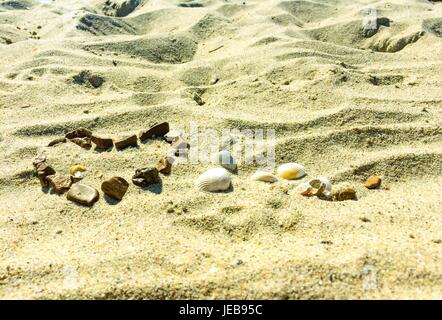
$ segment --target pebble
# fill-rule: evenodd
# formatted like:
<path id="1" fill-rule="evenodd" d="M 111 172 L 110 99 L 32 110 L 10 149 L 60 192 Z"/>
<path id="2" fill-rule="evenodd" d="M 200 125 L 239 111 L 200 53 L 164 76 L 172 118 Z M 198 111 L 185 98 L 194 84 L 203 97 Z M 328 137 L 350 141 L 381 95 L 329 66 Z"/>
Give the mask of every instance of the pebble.
<path id="1" fill-rule="evenodd" d="M 157 164 L 157 169 L 160 173 L 165 174 L 167 175 L 171 173 L 172 169 L 172 162 L 170 158 L 166 156 L 160 159 Z"/>
<path id="2" fill-rule="evenodd" d="M 118 151 L 120 151 L 128 147 L 136 147 L 138 144 L 137 137 L 136 135 L 132 135 L 128 137 L 115 142 L 115 146 Z"/>
<path id="3" fill-rule="evenodd" d="M 147 139 L 159 137 L 163 137 L 170 131 L 169 124 L 168 122 L 162 122 L 164 123 L 156 124 L 147 130 L 145 131 L 140 132 L 140 140 L 143 141 L 147 140 Z"/>
<path id="4" fill-rule="evenodd" d="M 51 147 L 61 143 L 66 143 L 67 141 L 68 140 L 64 137 L 59 138 L 55 139 L 48 143 L 48 147 Z"/>
<path id="5" fill-rule="evenodd" d="M 51 167 L 45 162 L 40 162 L 42 163 L 37 164 L 36 169 L 37 177 L 39 178 L 41 186 L 46 189 L 49 185 L 49 183 L 47 179 L 48 176 L 53 175 L 56 173 L 54 169 Z"/>
<path id="6" fill-rule="evenodd" d="M 67 194 L 67 199 L 82 205 L 89 206 L 93 206 L 94 203 L 98 201 L 99 197 L 99 194 L 97 190 L 89 186 L 83 184 L 77 183 L 78 184 L 74 184 Z"/>
<path id="7" fill-rule="evenodd" d="M 112 147 L 113 147 L 113 140 L 110 138 L 101 137 L 93 135 L 91 137 L 91 141 L 96 145 L 98 149 L 108 149 Z"/>
<path id="8" fill-rule="evenodd" d="M 67 139 L 82 138 L 86 137 L 90 138 L 92 135 L 92 131 L 91 131 L 88 129 L 81 127 L 66 134 L 65 136 Z"/>
<path id="9" fill-rule="evenodd" d="M 118 200 L 122 200 L 129 187 L 129 184 L 124 178 L 120 177 L 113 177 L 109 179 L 104 181 L 103 182 L 101 186 L 101 190 L 107 195 L 112 198 Z"/>
<path id="10" fill-rule="evenodd" d="M 190 150 L 190 145 L 184 138 L 180 137 L 178 138 L 177 138 L 172 142 L 171 147 L 173 154 L 178 157 L 187 157 L 188 153 L 189 148 Z"/>
<path id="11" fill-rule="evenodd" d="M 55 175 L 50 175 L 46 177 L 46 178 L 54 192 L 61 194 L 65 192 L 71 188 L 72 182 L 70 175 L 54 174 Z"/>
<path id="12" fill-rule="evenodd" d="M 368 189 L 374 189 L 378 188 L 381 184 L 381 178 L 377 176 L 372 176 L 368 178 L 364 184 L 364 186 Z"/>
<path id="13" fill-rule="evenodd" d="M 76 138 L 70 139 L 70 141 L 85 149 L 90 150 L 92 146 L 91 142 L 91 138 L 87 137 L 82 137 L 84 138 Z"/>
<path id="14" fill-rule="evenodd" d="M 356 200 L 356 190 L 349 184 L 347 183 L 343 183 L 345 184 L 338 185 L 333 191 L 333 192 L 332 196 L 335 201 L 337 201 Z"/>
<path id="15" fill-rule="evenodd" d="M 153 167 L 145 167 L 147 168 L 137 169 L 135 173 L 135 174 L 132 178 L 132 182 L 136 185 L 140 187 L 147 187 L 154 184 L 159 183 L 161 180 L 159 176 L 159 173 L 157 168 Z"/>

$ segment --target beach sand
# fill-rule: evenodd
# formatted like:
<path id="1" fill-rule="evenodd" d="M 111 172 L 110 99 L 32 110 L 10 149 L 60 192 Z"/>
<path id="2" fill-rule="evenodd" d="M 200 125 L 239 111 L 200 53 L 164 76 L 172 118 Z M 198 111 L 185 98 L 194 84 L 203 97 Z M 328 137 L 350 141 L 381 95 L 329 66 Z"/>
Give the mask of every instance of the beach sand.
<path id="1" fill-rule="evenodd" d="M 37 299 L 217 299 L 373 299 L 442 298 L 442 2 L 421 0 L 240 1 L 202 0 L 87 1 L 71 0 L 1 0 L 0 13 L 0 298 Z M 240 163 L 238 173 L 232 176 L 233 191 L 222 193 L 197 192 L 192 181 L 213 164 L 182 164 L 174 166 L 171 176 L 162 176 L 162 186 L 146 191 L 130 183 L 134 170 L 155 164 L 170 148 L 160 138 L 123 151 L 87 151 L 70 142 L 44 148 L 52 140 L 78 127 L 90 128 L 94 133 L 119 138 L 166 120 L 172 128 L 187 129 L 192 121 L 202 129 L 274 129 L 276 133 L 276 165 L 293 161 L 305 165 L 307 176 L 296 183 L 320 175 L 329 177 L 334 186 L 347 181 L 357 190 L 358 201 L 326 201 L 284 192 L 287 181 L 269 184 L 248 179 L 260 166 Z M 120 204 L 101 198 L 92 208 L 79 206 L 60 196 L 43 192 L 31 166 L 35 155 L 45 149 L 50 163 L 59 173 L 78 163 L 88 168 L 83 182 L 99 190 L 102 180 L 119 175 L 130 182 L 129 190 Z M 362 184 L 371 174 L 383 177 L 381 188 L 369 191 Z M 367 28 L 367 16 L 375 12 L 375 28 Z M 91 74 L 97 81 L 87 82 Z"/>

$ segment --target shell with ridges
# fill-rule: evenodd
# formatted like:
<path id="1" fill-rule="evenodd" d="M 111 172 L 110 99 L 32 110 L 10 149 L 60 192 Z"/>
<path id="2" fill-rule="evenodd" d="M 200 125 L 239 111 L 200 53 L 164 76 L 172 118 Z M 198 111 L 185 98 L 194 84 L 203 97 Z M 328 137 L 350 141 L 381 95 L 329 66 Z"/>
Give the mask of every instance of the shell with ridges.
<path id="1" fill-rule="evenodd" d="M 303 165 L 296 163 L 287 163 L 279 166 L 277 170 L 277 174 L 282 178 L 289 180 L 292 180 L 301 178 L 306 175 L 305 174 L 305 169 Z"/>
<path id="2" fill-rule="evenodd" d="M 230 186 L 231 182 L 231 178 L 229 173 L 226 169 L 222 168 L 213 168 L 208 170 L 201 175 L 196 179 L 194 183 L 197 188 L 202 191 L 211 192 L 226 191 Z"/>
<path id="3" fill-rule="evenodd" d="M 251 180 L 258 181 L 260 181 L 272 183 L 277 181 L 278 180 L 276 176 L 269 172 L 257 170 L 251 177 Z"/>

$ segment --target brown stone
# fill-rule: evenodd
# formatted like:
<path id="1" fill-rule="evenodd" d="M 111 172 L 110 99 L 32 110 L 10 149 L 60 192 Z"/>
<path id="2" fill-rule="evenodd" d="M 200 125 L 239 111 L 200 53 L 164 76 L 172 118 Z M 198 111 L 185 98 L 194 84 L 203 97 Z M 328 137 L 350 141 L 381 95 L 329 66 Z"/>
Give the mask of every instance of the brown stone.
<path id="1" fill-rule="evenodd" d="M 91 141 L 96 145 L 98 149 L 108 149 L 112 147 L 113 147 L 113 140 L 110 138 L 99 137 L 94 135 L 91 136 Z"/>
<path id="2" fill-rule="evenodd" d="M 33 160 L 33 164 L 34 168 L 38 169 L 37 168 L 37 166 L 42 163 L 46 162 L 47 158 L 47 156 L 43 153 L 41 153 L 37 155 Z"/>
<path id="3" fill-rule="evenodd" d="M 339 185 L 333 190 L 333 199 L 336 201 L 357 200 L 356 194 L 356 191 L 350 184 L 346 183 L 343 184 Z"/>
<path id="4" fill-rule="evenodd" d="M 128 147 L 135 147 L 138 145 L 137 136 L 135 135 L 133 135 L 115 142 L 115 146 L 118 151 L 122 150 Z"/>
<path id="5" fill-rule="evenodd" d="M 41 186 L 46 189 L 49 185 L 49 181 L 47 179 L 48 176 L 53 175 L 56 173 L 54 169 L 51 167 L 45 162 L 40 162 L 36 167 L 36 173 L 38 178 L 39 178 Z"/>
<path id="6" fill-rule="evenodd" d="M 72 142 L 83 148 L 88 150 L 91 149 L 92 145 L 91 142 L 91 138 L 87 137 L 82 137 L 84 138 L 74 138 L 70 140 Z"/>
<path id="7" fill-rule="evenodd" d="M 132 182 L 136 185 L 140 187 L 147 187 L 154 184 L 162 182 L 159 176 L 159 174 L 158 169 L 154 167 L 148 167 L 141 169 L 137 169 L 134 176 L 132 178 Z"/>
<path id="8" fill-rule="evenodd" d="M 49 183 L 54 192 L 61 194 L 65 192 L 71 188 L 72 182 L 70 175 L 69 175 L 53 174 L 55 175 L 50 175 L 46 177 L 46 179 Z"/>
<path id="9" fill-rule="evenodd" d="M 162 122 L 164 123 L 156 124 L 149 129 L 145 131 L 140 132 L 140 136 L 139 136 L 141 141 L 144 141 L 151 138 L 162 137 L 163 137 L 170 131 L 169 124 L 166 122 Z"/>
<path id="10" fill-rule="evenodd" d="M 92 131 L 91 131 L 88 129 L 80 127 L 66 134 L 65 136 L 67 139 L 82 138 L 86 137 L 90 138 L 92 135 Z"/>
<path id="11" fill-rule="evenodd" d="M 372 176 L 368 178 L 364 184 L 365 187 L 369 189 L 374 189 L 378 188 L 381 184 L 381 178 L 377 176 Z"/>
<path id="12" fill-rule="evenodd" d="M 94 203 L 98 201 L 99 197 L 99 192 L 95 189 L 89 186 L 79 183 L 75 184 L 74 184 L 67 194 L 67 199 L 82 205 L 89 206 L 93 206 Z"/>
<path id="13" fill-rule="evenodd" d="M 123 178 L 119 177 L 113 177 L 103 182 L 101 186 L 101 190 L 108 196 L 117 200 L 122 200 L 129 187 L 129 183 Z"/>
<path id="14" fill-rule="evenodd" d="M 48 143 L 48 147 L 51 147 L 61 143 L 66 143 L 67 141 L 68 140 L 64 137 L 60 137 L 62 138 L 57 138 Z"/>
<path id="15" fill-rule="evenodd" d="M 172 165 L 173 161 L 171 161 L 172 159 L 166 156 L 166 157 L 161 158 L 157 164 L 157 170 L 161 173 L 166 175 L 171 173 L 172 169 Z"/>

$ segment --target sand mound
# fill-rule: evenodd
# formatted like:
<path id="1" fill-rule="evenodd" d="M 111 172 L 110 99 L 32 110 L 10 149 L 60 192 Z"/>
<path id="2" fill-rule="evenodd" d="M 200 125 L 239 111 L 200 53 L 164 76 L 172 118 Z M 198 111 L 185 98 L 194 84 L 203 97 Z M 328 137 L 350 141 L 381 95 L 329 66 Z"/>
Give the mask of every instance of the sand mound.
<path id="1" fill-rule="evenodd" d="M 3 156 L 0 160 L 0 298 L 50 298 L 97 299 L 110 298 L 155 299 L 188 298 L 311 299 L 318 298 L 441 298 L 442 290 L 440 263 L 441 247 L 442 201 L 438 191 L 442 182 L 442 75 L 441 2 L 437 1 L 316 1 L 163 0 L 25 1 L 0 1 L 0 113 L 0 146 Z M 178 164 L 153 188 L 139 188 L 131 184 L 121 203 L 103 197 L 91 208 L 79 206 L 52 192 L 43 192 L 32 164 L 34 156 L 44 148 L 52 167 L 62 174 L 78 163 L 86 167 L 83 182 L 98 189 L 104 180 L 116 175 L 130 181 L 136 169 L 154 165 L 169 151 L 170 145 L 157 138 L 124 150 L 83 149 L 69 141 L 47 148 L 49 142 L 79 127 L 86 127 L 98 135 L 121 139 L 164 121 L 188 133 L 192 123 L 220 134 L 225 130 L 275 130 L 275 162 L 298 162 L 305 165 L 308 175 L 298 181 L 267 184 L 248 179 L 261 166 L 257 160 L 240 164 L 228 191 L 217 194 L 198 192 L 192 182 L 212 164 Z M 328 176 L 334 185 L 350 183 L 357 191 L 357 200 L 338 202 L 298 196 L 290 191 L 298 184 L 319 175 Z M 363 180 L 372 175 L 382 176 L 380 189 L 367 190 Z M 242 143 L 232 134 L 219 143 L 226 146 Z"/>

